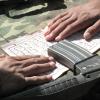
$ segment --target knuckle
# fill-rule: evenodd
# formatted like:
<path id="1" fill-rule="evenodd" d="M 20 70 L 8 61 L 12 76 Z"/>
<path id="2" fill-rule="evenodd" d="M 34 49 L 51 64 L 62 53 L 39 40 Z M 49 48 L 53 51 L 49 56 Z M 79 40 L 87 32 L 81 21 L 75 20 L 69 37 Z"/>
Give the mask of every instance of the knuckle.
<path id="1" fill-rule="evenodd" d="M 97 20 L 96 25 L 95 23 L 96 28 L 100 29 L 99 26 L 100 28 L 100 20 Z"/>
<path id="2" fill-rule="evenodd" d="M 75 12 L 72 17 L 72 20 L 76 20 L 77 18 L 77 14 Z"/>
<path id="3" fill-rule="evenodd" d="M 90 32 L 95 32 L 96 30 L 96 26 L 94 25 L 90 27 L 87 29 L 88 33 L 89 31 L 91 35 L 92 33 Z"/>
<path id="4" fill-rule="evenodd" d="M 55 36 L 57 31 L 55 30 L 53 30 L 51 34 L 51 36 Z"/>
<path id="5" fill-rule="evenodd" d="M 6 57 L 6 58 L 9 62 L 13 62 L 14 61 L 13 57 L 9 56 Z"/>
<path id="6" fill-rule="evenodd" d="M 51 32 L 57 27 L 58 23 L 59 22 L 56 23 L 49 28 L 50 32 Z"/>
<path id="7" fill-rule="evenodd" d="M 39 58 L 42 60 L 42 59 L 46 59 L 48 57 L 43 56 L 42 54 Z"/>
<path id="8" fill-rule="evenodd" d="M 62 21 L 62 19 L 60 19 L 56 22 L 59 23 L 63 22 Z"/>
<path id="9" fill-rule="evenodd" d="M 24 73 L 24 70 L 20 68 L 21 69 L 17 68 L 19 69 L 16 69 L 16 72 L 20 73 Z"/>
<path id="10" fill-rule="evenodd" d="M 34 63 L 38 63 L 39 60 L 36 58 L 32 58 L 32 60 Z"/>
<path id="11" fill-rule="evenodd" d="M 89 32 L 89 36 L 93 35 L 95 32 L 95 28 L 91 27 L 87 29 L 87 32 Z"/>
<path id="12" fill-rule="evenodd" d="M 54 27 L 53 25 L 49 27 L 50 32 L 51 31 L 55 28 Z"/>
<path id="13" fill-rule="evenodd" d="M 40 56 L 42 55 L 35 55 L 37 56 L 33 56 L 33 58 L 37 57 L 38 58 L 42 57 Z"/>
<path id="14" fill-rule="evenodd" d="M 47 70 L 52 69 L 54 68 L 52 67 L 53 65 L 49 63 L 48 63 L 44 66 L 46 66 L 45 69 L 49 69 Z"/>
<path id="15" fill-rule="evenodd" d="M 22 62 L 20 65 L 21 68 L 26 66 L 28 64 L 26 62 Z"/>
<path id="16" fill-rule="evenodd" d="M 98 22 L 100 26 L 100 18 L 98 21 Z"/>
<path id="17" fill-rule="evenodd" d="M 38 71 L 41 67 L 40 68 L 39 64 L 34 64 L 33 67 L 35 70 L 36 71 Z"/>
<path id="18" fill-rule="evenodd" d="M 17 61 L 15 57 L 9 56 L 7 56 L 6 61 L 11 65 L 19 65 L 19 61 Z"/>
<path id="19" fill-rule="evenodd" d="M 87 20 L 89 18 L 90 14 L 91 13 L 86 12 L 82 12 L 81 14 L 80 12 L 79 19 L 82 19 Z"/>
<path id="20" fill-rule="evenodd" d="M 91 28 L 89 28 L 85 31 L 88 32 L 92 31 L 91 30 Z"/>
<path id="21" fill-rule="evenodd" d="M 96 29 L 96 25 L 94 25 L 90 27 L 90 30 L 95 30 Z"/>
<path id="22" fill-rule="evenodd" d="M 61 18 L 62 16 L 62 14 L 58 15 L 58 18 Z"/>
<path id="23" fill-rule="evenodd" d="M 66 27 L 68 28 L 66 29 L 71 30 L 73 27 L 73 25 L 70 25 Z"/>
<path id="24" fill-rule="evenodd" d="M 45 77 L 44 75 L 42 79 L 47 80 L 48 80 L 47 76 L 45 74 Z"/>
<path id="25" fill-rule="evenodd" d="M 39 81 L 39 78 L 36 76 L 34 76 L 33 79 L 35 81 Z"/>
<path id="26" fill-rule="evenodd" d="M 66 26 L 66 21 L 62 22 L 62 27 L 65 26 Z"/>
<path id="27" fill-rule="evenodd" d="M 22 70 L 19 68 L 15 67 L 11 67 L 9 70 L 9 72 L 16 74 L 21 73 L 22 73 Z"/>

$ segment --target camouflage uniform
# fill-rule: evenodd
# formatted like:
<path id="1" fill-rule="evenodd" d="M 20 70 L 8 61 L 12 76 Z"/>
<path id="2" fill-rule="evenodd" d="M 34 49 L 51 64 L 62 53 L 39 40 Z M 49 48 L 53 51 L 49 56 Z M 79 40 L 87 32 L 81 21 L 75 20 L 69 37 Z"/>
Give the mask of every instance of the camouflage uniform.
<path id="1" fill-rule="evenodd" d="M 18 3 L 17 5 L 13 4 L 15 5 L 9 7 L 9 5 L 6 7 L 4 7 L 0 6 L 1 10 L 0 8 L 0 15 L 1 13 L 0 18 L 0 45 L 1 45 L 10 41 L 10 40 L 22 35 L 26 34 L 27 33 L 32 33 L 36 31 L 39 31 L 40 29 L 45 27 L 50 20 L 61 12 L 63 12 L 67 6 L 69 8 L 77 4 L 80 4 L 87 1 L 85 0 L 64 0 L 64 3 L 63 0 L 54 0 L 51 2 L 44 2 L 47 1 L 51 1 L 49 0 L 30 0 L 31 2 L 31 3 Z M 68 74 L 66 78 L 68 78 L 72 76 L 72 74 L 70 71 L 66 74 Z M 0 53 L 4 53 L 1 49 L 0 52 Z M 51 3 L 53 2 L 54 2 L 55 3 Z M 30 93 L 32 94 L 31 91 Z M 14 99 L 9 99 L 12 100 Z M 56 7 L 55 5 L 56 3 Z M 29 98 L 28 100 L 30 100 Z M 1 1 L 3 0 L 0 0 Z M 33 1 L 33 4 L 32 2 Z M 100 55 L 100 52 L 99 53 Z M 19 95 L 20 97 L 20 94 Z"/>

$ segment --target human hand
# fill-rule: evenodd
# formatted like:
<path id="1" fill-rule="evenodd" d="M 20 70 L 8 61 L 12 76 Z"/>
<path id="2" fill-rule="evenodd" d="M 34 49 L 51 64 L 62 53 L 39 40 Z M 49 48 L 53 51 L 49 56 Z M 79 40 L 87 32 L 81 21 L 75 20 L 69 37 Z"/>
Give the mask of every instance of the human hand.
<path id="1" fill-rule="evenodd" d="M 92 1 L 86 4 L 75 7 L 72 8 L 68 10 L 64 13 L 63 13 L 60 15 L 56 17 L 49 23 L 47 31 L 45 31 L 45 37 L 47 41 L 59 41 L 71 35 L 76 32 L 86 28 L 85 33 L 84 31 L 83 37 L 87 40 L 91 39 L 95 34 L 100 32 L 100 0 L 92 0 Z"/>
<path id="2" fill-rule="evenodd" d="M 8 95 L 14 93 L 21 90 L 26 87 L 30 85 L 42 84 L 43 83 L 48 82 L 52 80 L 52 77 L 48 75 L 39 75 L 45 72 L 47 72 L 55 68 L 55 62 L 53 58 L 52 57 L 36 56 L 26 56 L 12 57 L 4 55 L 1 55 L 0 58 L 0 95 L 5 95 L 3 96 Z"/>

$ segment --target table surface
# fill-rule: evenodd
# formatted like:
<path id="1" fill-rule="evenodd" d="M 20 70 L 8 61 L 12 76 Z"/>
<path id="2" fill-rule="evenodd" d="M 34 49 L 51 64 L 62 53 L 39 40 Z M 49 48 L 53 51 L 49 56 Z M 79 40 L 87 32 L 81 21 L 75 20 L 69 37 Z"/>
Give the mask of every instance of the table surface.
<path id="1" fill-rule="evenodd" d="M 0 11 L 0 41 L 0 45 L 7 43 L 8 41 L 17 37 L 23 35 L 27 33 L 32 33 L 36 31 L 38 31 L 46 26 L 51 19 L 58 15 L 60 15 L 58 14 L 65 11 L 65 10 L 70 8 L 76 5 L 85 3 L 86 2 L 88 1 L 86 0 L 55 0 L 51 1 L 53 0 L 47 0 L 50 2 L 37 2 L 29 4 L 25 4 L 21 6 L 17 6 L 13 9 L 9 8 L 9 7 L 4 10 L 5 11 Z M 0 49 L 0 53 L 5 53 L 1 50 L 3 49 Z M 100 50 L 98 53 L 100 54 Z"/>

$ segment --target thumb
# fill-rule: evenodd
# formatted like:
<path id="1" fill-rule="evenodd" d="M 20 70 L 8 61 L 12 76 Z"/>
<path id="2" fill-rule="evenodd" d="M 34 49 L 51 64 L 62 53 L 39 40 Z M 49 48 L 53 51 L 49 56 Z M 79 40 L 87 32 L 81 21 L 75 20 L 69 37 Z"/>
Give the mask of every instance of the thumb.
<path id="1" fill-rule="evenodd" d="M 83 36 L 86 40 L 88 40 L 92 38 L 97 32 L 100 32 L 100 20 L 97 20 L 99 21 L 95 21 L 97 22 L 95 23 L 86 30 Z"/>

